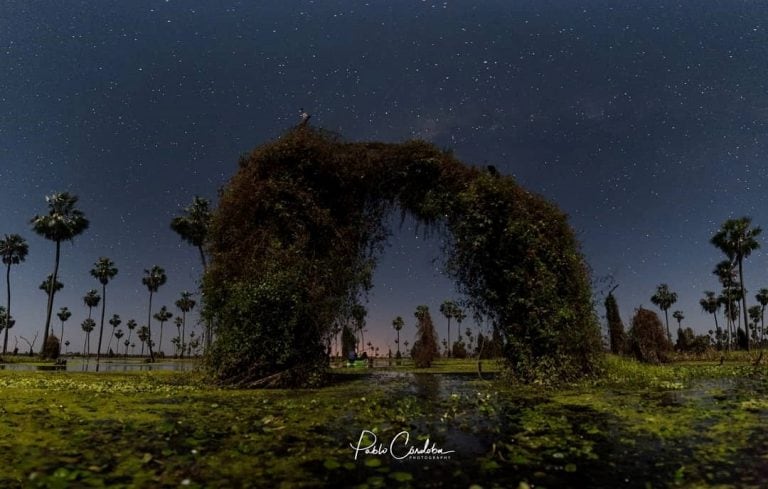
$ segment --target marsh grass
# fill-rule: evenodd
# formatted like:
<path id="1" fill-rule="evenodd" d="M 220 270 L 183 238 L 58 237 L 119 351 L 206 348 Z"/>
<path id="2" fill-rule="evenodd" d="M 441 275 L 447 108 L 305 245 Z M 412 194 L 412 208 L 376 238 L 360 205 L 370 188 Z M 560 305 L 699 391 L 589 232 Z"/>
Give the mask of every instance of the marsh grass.
<path id="1" fill-rule="evenodd" d="M 481 381 L 469 372 L 473 361 L 444 361 L 425 374 L 403 365 L 392 369 L 360 369 L 334 375 L 335 382 L 322 389 L 255 391 L 217 388 L 197 372 L 92 373 L 0 371 L 0 451 L 5 455 L 0 487 L 452 487 L 517 487 L 521 481 L 541 487 L 652 487 L 765 486 L 768 476 L 761 468 L 768 444 L 768 407 L 766 369 L 736 362 L 648 366 L 617 357 L 607 357 L 603 378 L 559 387 L 513 386 L 501 379 Z M 426 437 L 454 453 L 448 461 L 397 462 L 386 456 L 362 455 L 355 461 L 350 446 L 365 428 L 386 442 L 405 429 L 421 444 Z"/>

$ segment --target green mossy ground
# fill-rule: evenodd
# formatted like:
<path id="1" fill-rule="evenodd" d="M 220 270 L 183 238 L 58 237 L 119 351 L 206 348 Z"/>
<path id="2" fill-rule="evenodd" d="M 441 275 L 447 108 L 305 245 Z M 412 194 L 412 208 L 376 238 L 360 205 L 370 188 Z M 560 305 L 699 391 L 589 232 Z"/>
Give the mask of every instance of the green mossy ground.
<path id="1" fill-rule="evenodd" d="M 768 480 L 765 461 L 768 456 L 768 376 L 765 368 L 741 363 L 704 363 L 651 367 L 610 357 L 603 380 L 560 388 L 510 387 L 504 380 L 479 380 L 468 361 L 443 362 L 431 373 L 414 372 L 406 366 L 391 369 L 357 370 L 334 376 L 335 384 L 319 390 L 226 390 L 210 386 L 198 373 L 143 372 L 139 374 L 0 371 L 0 448 L 4 468 L 0 473 L 0 487 L 313 487 L 329 485 L 336 487 L 517 487 L 522 482 L 539 487 L 764 487 Z M 422 442 L 428 436 L 442 448 L 455 451 L 450 460 L 397 462 L 389 456 L 362 455 L 354 461 L 352 448 L 363 429 L 373 431 L 386 444 L 403 429 Z"/>

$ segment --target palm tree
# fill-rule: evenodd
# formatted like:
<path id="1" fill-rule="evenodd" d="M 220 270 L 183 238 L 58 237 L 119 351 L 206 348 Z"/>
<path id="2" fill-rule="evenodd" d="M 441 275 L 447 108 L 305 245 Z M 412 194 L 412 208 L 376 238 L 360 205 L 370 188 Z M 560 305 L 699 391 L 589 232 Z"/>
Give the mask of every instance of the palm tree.
<path id="1" fill-rule="evenodd" d="M 207 267 L 207 262 L 203 247 L 208 233 L 209 224 L 211 219 L 210 201 L 199 196 L 195 196 L 191 205 L 184 209 L 184 215 L 173 218 L 170 225 L 172 230 L 176 232 L 181 238 L 197 248 L 199 252 L 204 271 Z"/>
<path id="2" fill-rule="evenodd" d="M 92 308 L 97 307 L 101 299 L 96 289 L 90 289 L 83 298 L 84 303 L 89 310 L 88 318 L 90 319 L 92 315 Z"/>
<path id="3" fill-rule="evenodd" d="M 47 296 L 50 296 L 51 292 L 51 287 L 52 275 L 49 274 L 43 282 L 39 285 L 39 289 L 46 293 Z M 57 280 L 53 286 L 53 290 L 52 291 L 54 294 L 59 291 L 64 287 L 63 283 L 62 283 Z"/>
<path id="4" fill-rule="evenodd" d="M 145 343 L 148 343 L 150 337 L 149 330 L 147 326 L 144 325 L 139 328 L 138 337 L 141 342 L 141 349 L 140 356 L 143 356 L 144 348 Z"/>
<path id="5" fill-rule="evenodd" d="M 168 311 L 166 306 L 162 306 L 160 310 L 153 316 L 156 320 L 160 322 L 160 336 L 158 344 L 158 351 L 162 353 L 163 326 L 164 322 L 165 322 L 172 318 L 173 314 Z"/>
<path id="6" fill-rule="evenodd" d="M 113 328 L 113 335 L 115 336 L 116 340 L 116 349 L 120 348 L 119 347 L 120 340 L 124 335 L 124 334 L 121 328 L 116 331 L 115 332 Z M 110 340 L 110 346 L 111 344 L 111 338 Z M 119 354 L 119 350 L 117 354 L 118 356 Z"/>
<path id="7" fill-rule="evenodd" d="M 0 306 L 0 331 L 4 330 L 7 337 L 8 330 L 15 325 L 15 321 L 12 316 L 7 315 L 7 312 L 4 306 Z"/>
<path id="8" fill-rule="evenodd" d="M 739 282 L 744 293 L 742 295 L 742 309 L 744 317 L 745 327 L 748 324 L 746 298 L 746 290 L 743 273 L 743 262 L 752 252 L 761 246 L 756 239 L 761 233 L 761 227 L 751 227 L 751 218 L 747 217 L 743 217 L 738 219 L 730 219 L 726 221 L 712 238 L 711 243 L 723 252 L 730 260 L 735 262 L 738 266 L 739 274 Z M 749 335 L 747 334 L 746 348 L 749 349 Z"/>
<path id="9" fill-rule="evenodd" d="M 761 315 L 760 319 L 761 323 L 761 336 L 760 334 L 761 344 L 764 339 L 765 334 L 764 317 L 764 313 L 765 309 L 768 304 L 768 288 L 761 288 L 758 292 L 755 297 L 761 306 Z"/>
<path id="10" fill-rule="evenodd" d="M 131 343 L 130 340 L 126 339 L 124 342 L 125 350 L 125 357 L 127 357 L 128 347 L 129 347 Z"/>
<path id="11" fill-rule="evenodd" d="M 749 330 L 752 329 L 752 336 L 755 341 L 759 341 L 759 331 L 758 329 L 762 311 L 761 305 L 750 306 L 748 313 L 749 317 L 752 321 L 747 329 L 747 334 L 749 334 Z"/>
<path id="12" fill-rule="evenodd" d="M 180 316 L 176 316 L 174 319 L 174 323 L 177 328 L 177 337 L 172 340 L 173 343 L 176 347 L 176 354 L 178 357 L 178 352 L 181 346 L 182 327 L 183 323 L 183 318 Z"/>
<path id="13" fill-rule="evenodd" d="M 364 344 L 365 346 L 364 337 L 364 329 L 366 322 L 367 311 L 364 306 L 358 304 L 354 304 L 351 309 L 351 315 L 354 322 L 354 329 L 360 333 L 360 350 L 365 351 Z"/>
<path id="14" fill-rule="evenodd" d="M 149 292 L 148 322 L 147 329 L 147 343 L 149 348 L 150 358 L 150 362 L 154 362 L 154 355 L 151 338 L 152 301 L 154 293 L 158 291 L 159 287 L 166 283 L 167 277 L 164 269 L 156 265 L 150 270 L 145 270 L 145 277 L 142 278 L 142 282 L 147 288 Z"/>
<path id="15" fill-rule="evenodd" d="M 64 324 L 72 315 L 71 311 L 66 307 L 61 307 L 60 310 L 57 314 L 58 319 L 61 321 L 61 339 L 63 342 L 63 336 Z M 61 342 L 60 345 L 61 347 Z"/>
<path id="16" fill-rule="evenodd" d="M 394 328 L 397 332 L 397 340 L 396 342 L 398 346 L 396 358 L 401 358 L 400 345 L 400 332 L 404 325 L 404 321 L 401 316 L 397 316 L 392 323 Z"/>
<path id="17" fill-rule="evenodd" d="M 445 300 L 440 306 L 439 310 L 447 319 L 448 324 L 447 345 L 447 356 L 450 357 L 450 324 L 451 320 L 454 316 L 457 308 L 456 304 L 450 300 Z"/>
<path id="18" fill-rule="evenodd" d="M 115 335 L 115 328 L 121 324 L 122 320 L 118 314 L 113 314 L 112 318 L 109 320 L 109 324 L 113 327 L 113 335 Z M 111 335 L 108 344 L 107 352 L 111 351 Z M 119 348 L 119 340 L 123 335 L 122 330 L 121 335 L 117 338 L 118 340 L 116 347 L 116 349 Z"/>
<path id="19" fill-rule="evenodd" d="M 684 318 L 683 312 L 679 310 L 677 310 L 673 312 L 673 318 L 677 320 L 678 324 L 678 334 L 680 334 L 681 330 L 681 323 Z"/>
<path id="20" fill-rule="evenodd" d="M 204 198 L 195 196 L 190 206 L 184 208 L 184 215 L 173 218 L 170 225 L 172 230 L 176 232 L 182 239 L 198 249 L 204 273 L 207 269 L 207 261 L 203 246 L 208 235 L 209 226 L 211 221 L 210 201 Z M 205 339 L 206 348 L 210 347 L 212 334 L 211 321 L 207 319 Z"/>
<path id="21" fill-rule="evenodd" d="M 715 293 L 711 291 L 704 291 L 705 297 L 700 300 L 699 302 L 703 310 L 708 313 L 713 315 L 715 323 L 716 338 L 718 339 L 718 346 L 720 346 L 721 336 L 721 332 L 717 320 L 717 313 L 721 305 Z"/>
<path id="22" fill-rule="evenodd" d="M 2 257 L 2 261 L 6 266 L 6 285 L 7 289 L 6 324 L 11 316 L 11 295 L 10 276 L 11 266 L 24 262 L 28 253 L 28 245 L 22 236 L 16 234 L 6 235 L 4 239 L 0 240 L 0 257 Z M 5 355 L 7 351 L 8 330 L 6 328 L 3 343 L 3 354 Z"/>
<path id="23" fill-rule="evenodd" d="M 127 321 L 126 325 L 127 329 L 128 327 L 129 333 L 128 337 L 126 341 L 130 343 L 131 336 L 133 331 L 137 326 L 137 322 L 133 319 L 131 319 Z M 127 355 L 127 344 L 126 346 L 126 357 Z"/>
<path id="24" fill-rule="evenodd" d="M 410 355 L 409 354 L 409 352 L 408 347 L 410 343 L 406 339 L 403 344 L 404 344 L 406 350 L 406 354 Z"/>
<path id="25" fill-rule="evenodd" d="M 82 326 L 81 324 L 82 329 L 86 334 L 83 351 L 85 352 L 86 359 L 90 354 L 90 334 L 95 327 L 95 321 L 89 317 L 83 321 Z"/>
<path id="26" fill-rule="evenodd" d="M 651 302 L 659 307 L 664 312 L 667 332 L 669 341 L 672 342 L 668 322 L 668 310 L 677 300 L 677 295 L 675 292 L 671 292 L 667 284 L 661 283 L 663 284 L 658 285 L 656 292 L 651 298 Z"/>
<path id="27" fill-rule="evenodd" d="M 738 286 L 734 267 L 734 263 L 730 260 L 723 260 L 717 264 L 712 273 L 717 276 L 724 290 L 719 299 L 724 306 L 724 314 L 726 319 L 727 341 L 726 345 L 729 350 L 732 343 L 732 339 L 734 335 L 732 331 L 733 315 L 731 313 L 733 310 L 733 296 L 732 291 L 734 287 Z"/>
<path id="28" fill-rule="evenodd" d="M 458 334 L 460 340 L 461 338 L 461 328 L 463 320 L 466 319 L 467 316 L 463 309 L 457 305 L 454 311 L 454 319 L 456 320 L 458 327 Z"/>
<path id="29" fill-rule="evenodd" d="M 181 344 L 181 353 L 180 358 L 184 358 L 185 336 L 186 313 L 190 311 L 195 307 L 196 303 L 192 298 L 192 293 L 187 291 L 183 291 L 180 298 L 175 303 L 176 307 L 182 312 L 182 321 Z"/>
<path id="30" fill-rule="evenodd" d="M 106 284 L 117 275 L 118 270 L 110 259 L 105 257 L 100 257 L 95 263 L 93 268 L 90 272 L 91 275 L 98 280 L 102 286 L 102 305 L 99 336 L 97 352 L 97 359 L 96 370 L 98 373 L 103 332 L 106 303 Z M 111 343 L 111 336 L 110 338 L 110 345 Z"/>
<path id="31" fill-rule="evenodd" d="M 31 221 L 33 229 L 36 233 L 55 243 L 55 260 L 51 283 L 55 284 L 57 280 L 60 261 L 60 251 L 62 241 L 70 241 L 85 231 L 89 227 L 89 222 L 81 211 L 75 208 L 78 197 L 65 192 L 46 196 L 48 215 L 36 215 Z M 43 342 L 45 346 L 49 332 L 55 291 L 51 287 L 49 291 Z"/>

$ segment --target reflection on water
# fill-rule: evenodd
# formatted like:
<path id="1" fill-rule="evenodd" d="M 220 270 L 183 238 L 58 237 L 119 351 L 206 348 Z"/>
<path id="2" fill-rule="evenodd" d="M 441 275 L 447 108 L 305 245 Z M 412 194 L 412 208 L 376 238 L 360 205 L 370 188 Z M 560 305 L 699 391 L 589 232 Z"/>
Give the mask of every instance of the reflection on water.
<path id="1" fill-rule="evenodd" d="M 198 361 L 194 360 L 178 360 L 164 361 L 153 363 L 147 363 L 142 360 L 106 360 L 98 363 L 98 372 L 125 372 L 148 371 L 179 371 L 195 369 L 198 365 Z M 51 364 L 29 363 L 12 363 L 0 364 L 0 369 L 24 371 L 53 371 L 86 372 L 96 372 L 97 363 L 95 359 L 67 359 L 67 363 L 63 365 Z"/>

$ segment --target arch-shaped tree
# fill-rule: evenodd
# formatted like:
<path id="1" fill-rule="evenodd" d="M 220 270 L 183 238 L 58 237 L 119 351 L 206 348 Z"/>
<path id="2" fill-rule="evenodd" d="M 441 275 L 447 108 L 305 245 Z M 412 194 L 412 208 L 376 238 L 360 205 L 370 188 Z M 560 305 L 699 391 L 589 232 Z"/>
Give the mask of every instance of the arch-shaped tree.
<path id="1" fill-rule="evenodd" d="M 387 237 L 387 217 L 396 210 L 414 217 L 418 222 L 445 237 L 445 267 L 475 315 L 489 317 L 503 337 L 509 367 L 520 381 L 570 379 L 595 372 L 601 356 L 600 335 L 592 303 L 587 269 L 566 215 L 550 202 L 520 187 L 513 178 L 464 165 L 453 156 L 425 142 L 413 141 L 401 144 L 351 143 L 305 125 L 290 131 L 275 142 L 261 146 L 240 161 L 239 171 L 223 190 L 209 229 L 209 265 L 204 280 L 205 315 L 216 320 L 216 338 L 206 362 L 222 382 L 247 386 L 308 384 L 326 369 L 327 354 L 324 342 L 328 331 L 370 287 L 376 259 Z"/>

